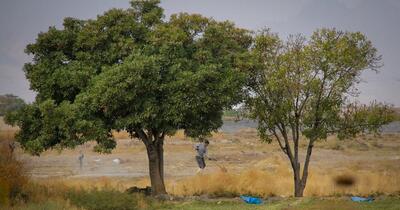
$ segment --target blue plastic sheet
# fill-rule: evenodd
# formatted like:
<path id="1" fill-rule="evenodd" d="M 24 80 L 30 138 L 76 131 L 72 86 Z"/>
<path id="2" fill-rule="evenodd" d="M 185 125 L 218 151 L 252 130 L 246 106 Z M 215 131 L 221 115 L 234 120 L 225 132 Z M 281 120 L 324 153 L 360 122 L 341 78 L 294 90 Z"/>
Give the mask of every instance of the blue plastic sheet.
<path id="1" fill-rule="evenodd" d="M 262 199 L 256 197 L 246 196 L 240 196 L 240 198 L 244 201 L 249 204 L 255 204 L 259 205 L 263 203 Z"/>
<path id="2" fill-rule="evenodd" d="M 353 196 L 352 198 L 351 196 L 351 200 L 357 202 L 372 202 L 374 199 L 371 197 L 364 198 L 364 197 Z"/>

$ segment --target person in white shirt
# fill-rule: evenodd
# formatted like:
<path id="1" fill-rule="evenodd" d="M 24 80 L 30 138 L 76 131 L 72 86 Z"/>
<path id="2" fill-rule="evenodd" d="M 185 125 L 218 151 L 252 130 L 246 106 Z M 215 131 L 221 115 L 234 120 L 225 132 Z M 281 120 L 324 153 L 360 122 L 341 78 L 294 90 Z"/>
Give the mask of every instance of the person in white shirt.
<path id="1" fill-rule="evenodd" d="M 206 167 L 205 160 L 206 156 L 207 158 L 207 152 L 208 152 L 207 148 L 209 144 L 209 142 L 208 140 L 204 140 L 204 141 L 195 145 L 195 149 L 197 153 L 195 158 L 199 168 L 197 172 L 198 173 L 202 171 Z"/>

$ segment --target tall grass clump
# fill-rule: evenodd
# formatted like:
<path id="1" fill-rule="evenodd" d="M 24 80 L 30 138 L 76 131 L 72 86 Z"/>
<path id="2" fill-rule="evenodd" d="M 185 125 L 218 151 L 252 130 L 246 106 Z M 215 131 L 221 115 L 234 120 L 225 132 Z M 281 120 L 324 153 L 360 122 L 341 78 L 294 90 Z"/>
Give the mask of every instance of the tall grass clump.
<path id="1" fill-rule="evenodd" d="M 24 188 L 28 182 L 29 178 L 26 174 L 26 169 L 23 163 L 16 159 L 10 146 L 11 141 L 2 139 L 1 138 L 0 145 L 0 203 L 4 205 L 20 200 L 26 200 L 27 195 L 24 192 Z"/>

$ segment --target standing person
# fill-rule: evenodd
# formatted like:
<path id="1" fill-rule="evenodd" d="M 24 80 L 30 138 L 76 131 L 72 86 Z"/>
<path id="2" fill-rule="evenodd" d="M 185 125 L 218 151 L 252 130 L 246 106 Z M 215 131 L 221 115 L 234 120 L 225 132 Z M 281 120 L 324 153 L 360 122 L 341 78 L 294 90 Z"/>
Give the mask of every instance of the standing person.
<path id="1" fill-rule="evenodd" d="M 12 155 L 14 151 L 16 146 L 14 141 L 13 141 L 9 143 L 9 150 L 11 155 Z"/>
<path id="2" fill-rule="evenodd" d="M 84 155 L 81 150 L 80 153 L 80 154 L 78 158 L 79 160 L 80 166 L 81 171 L 83 166 L 83 161 Z"/>
<path id="3" fill-rule="evenodd" d="M 210 141 L 201 139 L 201 142 L 195 145 L 195 149 L 197 153 L 195 159 L 196 157 L 196 161 L 199 167 L 198 171 L 196 172 L 198 173 L 202 171 L 203 171 L 206 166 L 205 161 L 205 157 L 207 157 L 207 148 L 209 144 L 209 142 Z"/>

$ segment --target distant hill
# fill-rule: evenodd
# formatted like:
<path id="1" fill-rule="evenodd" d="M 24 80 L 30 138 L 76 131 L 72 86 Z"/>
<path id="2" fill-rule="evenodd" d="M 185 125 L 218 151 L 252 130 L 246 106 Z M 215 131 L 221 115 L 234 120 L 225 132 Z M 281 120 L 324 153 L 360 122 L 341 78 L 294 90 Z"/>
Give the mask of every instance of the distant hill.
<path id="1" fill-rule="evenodd" d="M 0 116 L 3 116 L 7 113 L 5 112 L 16 110 L 20 108 L 25 105 L 25 103 L 22 99 L 17 96 L 11 94 L 7 94 L 5 95 L 0 95 Z"/>

